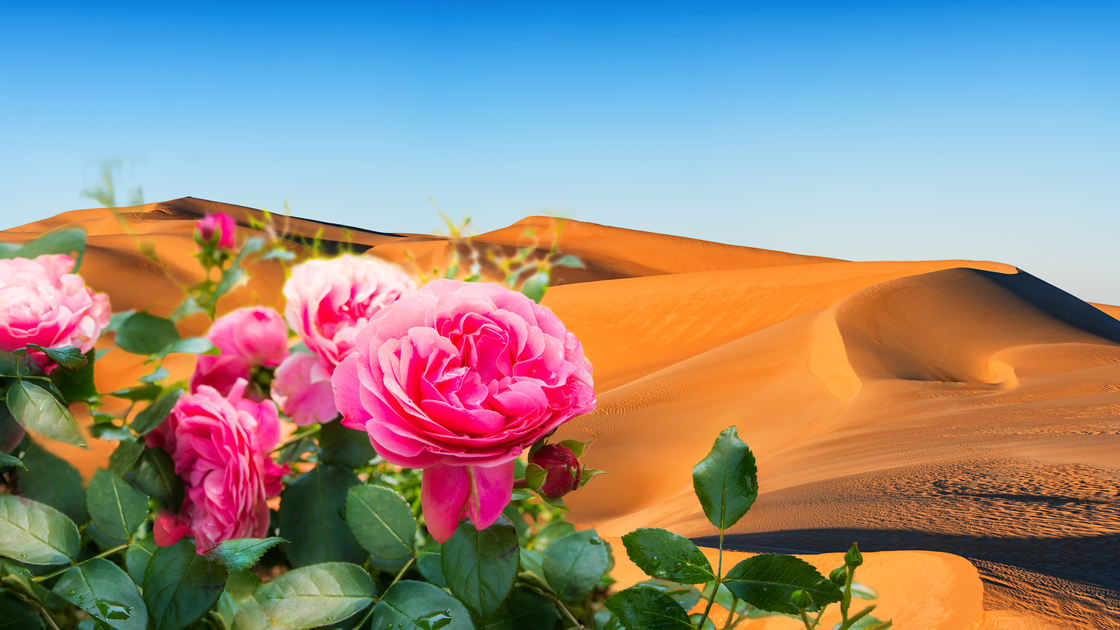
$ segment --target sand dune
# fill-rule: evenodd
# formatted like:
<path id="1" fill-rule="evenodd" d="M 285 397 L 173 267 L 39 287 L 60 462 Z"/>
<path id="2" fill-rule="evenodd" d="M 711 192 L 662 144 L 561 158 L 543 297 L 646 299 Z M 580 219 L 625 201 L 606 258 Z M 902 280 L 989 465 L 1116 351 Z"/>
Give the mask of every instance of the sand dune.
<path id="1" fill-rule="evenodd" d="M 594 366 L 600 409 L 563 427 L 562 437 L 597 437 L 587 463 L 612 472 L 570 498 L 576 519 L 613 538 L 641 526 L 659 526 L 697 539 L 714 534 L 692 494 L 690 472 L 720 430 L 734 424 L 758 457 L 762 495 L 728 540 L 735 549 L 813 554 L 840 551 L 853 541 L 875 554 L 866 581 L 882 589 L 884 610 L 896 611 L 902 628 L 1120 628 L 1120 320 L 1120 307 L 1088 304 L 1009 265 L 977 261 L 853 262 L 725 245 L 584 223 L 534 217 L 475 239 L 480 248 L 553 247 L 584 259 L 585 268 L 558 272 L 545 301 L 581 339 Z M 246 208 L 186 199 L 121 210 L 136 238 L 153 243 L 163 267 L 138 254 L 134 240 L 106 210 L 78 211 L 0 233 L 0 240 L 21 240 L 74 221 L 90 230 L 90 246 L 83 274 L 93 286 L 109 292 L 116 311 L 158 301 L 157 314 L 173 308 L 183 285 L 196 281 L 201 273 L 192 258 L 191 222 L 209 208 L 231 212 L 244 226 L 262 215 Z M 385 234 L 278 217 L 275 230 L 304 241 L 289 246 L 304 255 L 317 232 L 328 251 L 347 241 L 420 271 L 445 266 L 451 249 L 446 238 Z M 226 310 L 254 300 L 276 305 L 284 270 L 272 260 L 259 266 L 256 279 L 222 304 Z M 141 373 L 139 363 L 114 351 L 97 380 L 103 390 L 121 387 Z M 110 445 L 97 442 L 81 461 L 89 470 L 105 459 Z M 183 332 L 198 332 L 204 319 L 182 321 Z M 619 575 L 637 580 L 634 569 L 621 562 Z M 185 375 L 192 367 L 184 361 L 175 368 Z M 925 600 L 926 609 L 904 607 Z"/>

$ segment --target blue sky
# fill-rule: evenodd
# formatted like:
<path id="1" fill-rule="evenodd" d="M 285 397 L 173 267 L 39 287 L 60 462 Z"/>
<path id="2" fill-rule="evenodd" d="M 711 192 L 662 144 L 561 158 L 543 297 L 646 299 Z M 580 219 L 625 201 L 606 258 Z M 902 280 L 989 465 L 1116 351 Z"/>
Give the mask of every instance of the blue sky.
<path id="1" fill-rule="evenodd" d="M 120 187 L 142 186 L 147 201 L 193 196 L 281 211 L 286 200 L 296 215 L 387 231 L 429 232 L 440 226 L 433 201 L 451 217 L 472 216 L 479 231 L 499 228 L 529 214 L 548 214 L 737 244 L 859 260 L 967 258 L 1012 263 L 1089 301 L 1120 302 L 1120 3 L 697 3 L 103 3 L 7 3 L 0 12 L 0 229 L 95 203 L 79 194 L 97 182 L 99 163 L 121 159 Z"/>

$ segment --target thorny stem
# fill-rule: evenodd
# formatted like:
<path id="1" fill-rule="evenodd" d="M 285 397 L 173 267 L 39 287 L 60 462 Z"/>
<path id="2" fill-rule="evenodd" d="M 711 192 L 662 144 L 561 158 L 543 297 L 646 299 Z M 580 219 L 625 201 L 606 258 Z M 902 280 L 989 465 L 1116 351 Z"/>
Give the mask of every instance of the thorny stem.
<path id="1" fill-rule="evenodd" d="M 807 630 L 813 630 L 814 627 L 809 620 L 804 608 L 799 608 L 799 613 L 802 620 Z"/>
<path id="2" fill-rule="evenodd" d="M 103 552 L 99 554 L 77 563 L 73 563 L 71 567 L 66 567 L 57 571 L 41 576 L 32 577 L 32 580 L 36 582 L 42 582 L 61 574 L 75 567 L 95 559 L 103 558 L 126 549 L 132 545 L 131 541 Z"/>
<path id="3" fill-rule="evenodd" d="M 722 565 L 724 537 L 724 531 L 721 527 L 720 533 L 718 561 L 717 566 L 716 579 L 714 583 L 713 590 L 708 602 L 707 606 L 697 625 L 698 630 L 702 630 L 705 622 L 708 618 L 713 605 L 718 593 L 722 580 Z"/>

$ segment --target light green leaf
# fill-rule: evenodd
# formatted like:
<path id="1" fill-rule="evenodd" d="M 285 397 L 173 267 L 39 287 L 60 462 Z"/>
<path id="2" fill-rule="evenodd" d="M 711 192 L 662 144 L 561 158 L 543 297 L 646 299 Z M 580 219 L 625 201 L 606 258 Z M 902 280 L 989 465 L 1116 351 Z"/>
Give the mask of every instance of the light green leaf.
<path id="1" fill-rule="evenodd" d="M 86 245 L 86 234 L 84 229 L 80 227 L 69 227 L 48 232 L 23 245 L 18 249 L 13 251 L 9 247 L 0 252 L 0 258 L 27 258 L 32 259 L 45 254 L 65 254 L 74 257 L 75 263 L 69 273 L 77 273 L 80 268 Z"/>
<path id="2" fill-rule="evenodd" d="M 25 498 L 12 495 L 0 495 L 0 555 L 12 558 L 28 564 L 45 565 L 63 564 L 77 559 L 79 548 L 79 537 L 77 528 L 72 521 L 63 514 L 51 507 Z"/>
<path id="3" fill-rule="evenodd" d="M 416 520 L 408 503 L 398 492 L 379 486 L 363 485 L 350 487 L 346 501 L 346 519 L 356 539 L 373 557 L 388 561 L 400 560 L 410 557 L 417 527 Z"/>
<path id="4" fill-rule="evenodd" d="M 25 380 L 12 383 L 7 396 L 7 405 L 14 418 L 27 429 L 36 431 L 47 437 L 75 445 L 85 447 L 85 443 L 74 417 L 53 395 L 41 387 Z"/>
<path id="5" fill-rule="evenodd" d="M 539 304 L 543 298 L 549 286 L 550 278 L 548 272 L 543 270 L 538 272 L 526 280 L 522 285 L 521 292 L 535 302 Z"/>
<path id="6" fill-rule="evenodd" d="M 157 547 L 153 537 L 150 536 L 142 540 L 135 541 L 130 545 L 125 554 L 125 563 L 128 574 L 136 584 L 141 585 L 143 584 L 145 572 L 149 562 Z"/>
<path id="7" fill-rule="evenodd" d="M 375 587 L 368 573 L 360 567 L 351 563 L 332 562 L 303 567 L 283 574 L 257 589 L 253 596 L 253 602 L 240 610 L 235 621 L 235 630 L 263 630 L 274 627 L 290 630 L 303 630 L 321 626 L 345 619 L 369 606 L 376 595 Z"/>
<path id="8" fill-rule="evenodd" d="M 207 553 L 210 558 L 223 564 L 229 571 L 234 572 L 251 569 L 269 549 L 283 542 L 287 542 L 282 538 L 274 537 L 266 538 L 248 538 L 227 540 L 219 544 Z"/>
<path id="9" fill-rule="evenodd" d="M 91 480 L 87 491 L 90 516 L 93 522 L 102 533 L 111 538 L 121 540 L 130 540 L 131 536 L 146 519 L 148 512 L 148 497 L 130 486 L 119 477 L 111 472 L 99 468 Z"/>
<path id="10" fill-rule="evenodd" d="M 557 594 L 565 601 L 577 601 L 598 584 L 608 567 L 608 553 L 605 543 L 594 530 L 585 530 L 570 534 L 551 543 L 545 551 L 543 561 L 544 578 Z"/>
<path id="11" fill-rule="evenodd" d="M 113 563 L 103 558 L 97 558 L 85 562 L 70 569 L 61 576 L 53 589 L 54 593 L 83 610 L 103 623 L 117 630 L 146 630 L 148 622 L 147 608 L 136 586 L 126 573 Z"/>
<path id="12" fill-rule="evenodd" d="M 139 312 L 133 314 L 122 322 L 116 332 L 116 342 L 117 346 L 129 353 L 144 355 L 156 354 L 181 338 L 173 322 L 168 319 L 160 317 L 144 312 Z"/>
<path id="13" fill-rule="evenodd" d="M 684 584 L 704 583 L 716 579 L 710 563 L 704 554 L 688 539 L 662 529 L 642 528 L 623 536 L 623 541 L 630 559 L 648 575 L 661 579 Z"/>
<path id="14" fill-rule="evenodd" d="M 86 356 L 78 347 L 72 346 L 68 346 L 56 348 L 43 347 L 36 344 L 28 344 L 28 348 L 38 350 L 44 353 L 49 358 L 60 366 L 67 370 L 73 371 L 81 369 L 87 364 L 88 360 Z"/>
<path id="15" fill-rule="evenodd" d="M 487 529 L 478 531 L 468 519 L 460 522 L 453 536 L 442 545 L 441 558 L 444 578 L 451 592 L 459 601 L 463 602 L 479 621 L 485 621 L 498 609 L 509 594 L 517 577 L 519 561 L 519 543 L 515 528 L 507 518 L 501 517 Z"/>
<path id="16" fill-rule="evenodd" d="M 216 355 L 220 354 L 220 350 L 208 339 L 204 337 L 190 337 L 175 341 L 158 352 L 156 356 L 161 358 L 174 353 L 204 355 Z"/>
<path id="17" fill-rule="evenodd" d="M 695 492 L 709 521 L 723 532 L 746 514 L 758 495 L 757 470 L 754 457 L 747 445 L 738 438 L 736 427 L 730 427 L 720 433 L 708 455 L 693 468 L 693 479 Z"/>

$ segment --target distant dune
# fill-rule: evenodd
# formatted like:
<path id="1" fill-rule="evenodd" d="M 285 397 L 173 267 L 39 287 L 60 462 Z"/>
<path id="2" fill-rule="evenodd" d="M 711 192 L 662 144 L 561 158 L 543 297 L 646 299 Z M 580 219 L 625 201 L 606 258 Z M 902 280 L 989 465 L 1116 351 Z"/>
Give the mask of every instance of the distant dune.
<path id="1" fill-rule="evenodd" d="M 1118 306 L 1090 305 L 1010 265 L 978 261 L 854 262 L 727 245 L 535 216 L 474 239 L 483 247 L 551 246 L 582 258 L 586 267 L 560 273 L 544 301 L 579 336 L 594 367 L 599 410 L 563 426 L 559 437 L 596 438 L 587 464 L 611 471 L 569 499 L 576 520 L 614 538 L 642 526 L 663 527 L 710 544 L 713 531 L 692 494 L 690 471 L 722 429 L 734 424 L 759 459 L 761 496 L 727 540 L 735 550 L 798 552 L 827 570 L 839 557 L 810 555 L 842 551 L 854 540 L 871 553 L 863 579 L 883 593 L 878 617 L 896 617 L 898 628 L 1120 628 L 1120 323 Z M 191 255 L 193 221 L 207 210 L 225 210 L 247 227 L 262 214 L 250 209 L 189 198 L 120 210 L 131 232 L 155 245 L 162 267 L 139 254 L 132 235 L 105 209 L 76 211 L 0 233 L 0 240 L 21 241 L 63 224 L 81 223 L 91 235 L 82 273 L 91 285 L 110 294 L 115 311 L 155 304 L 155 313 L 168 313 L 201 272 Z M 450 245 L 438 236 L 388 234 L 275 216 L 275 230 L 291 239 L 320 237 L 328 251 L 347 241 L 404 265 L 429 271 L 445 263 Z M 254 301 L 278 306 L 283 270 L 272 260 L 258 266 L 255 279 L 222 304 L 227 310 Z M 96 377 L 102 392 L 125 386 L 141 373 L 137 359 L 112 352 Z M 104 462 L 113 445 L 93 439 L 90 451 L 54 445 L 89 473 Z M 639 579 L 633 566 L 621 561 L 617 574 L 622 583 Z M 200 315 L 180 323 L 185 332 L 200 332 L 207 323 Z M 752 628 L 797 628 L 778 619 Z M 190 361 L 179 361 L 176 372 L 189 374 Z M 292 242 L 292 249 L 305 256 L 309 245 Z"/>

